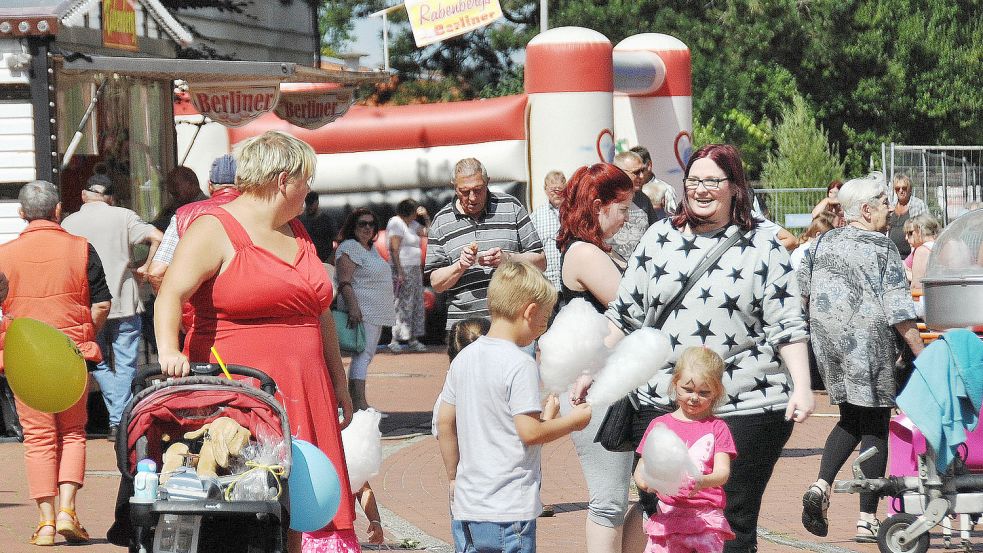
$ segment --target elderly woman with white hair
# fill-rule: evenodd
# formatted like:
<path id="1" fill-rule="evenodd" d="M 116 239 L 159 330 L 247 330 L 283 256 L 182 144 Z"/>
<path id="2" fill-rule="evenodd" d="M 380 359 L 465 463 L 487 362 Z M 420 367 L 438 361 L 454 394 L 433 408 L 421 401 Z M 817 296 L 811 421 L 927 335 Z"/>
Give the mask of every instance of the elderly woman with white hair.
<path id="1" fill-rule="evenodd" d="M 810 485 L 803 498 L 802 523 L 814 535 L 825 536 L 828 531 L 827 509 L 831 482 L 859 443 L 863 451 L 875 445 L 878 453 L 861 465 L 868 478 L 882 476 L 886 470 L 888 426 L 897 390 L 895 363 L 899 355 L 898 333 L 917 355 L 923 346 L 916 327 L 914 308 L 907 284 L 903 263 L 896 247 L 885 234 L 890 209 L 886 186 L 878 173 L 846 182 L 838 196 L 848 225 L 827 232 L 812 243 L 798 271 L 799 286 L 808 315 L 813 348 L 832 403 L 839 406 L 840 419 L 827 438 L 816 483 Z M 876 542 L 879 525 L 875 517 L 878 499 L 875 494 L 860 494 L 860 511 L 855 542 Z"/>

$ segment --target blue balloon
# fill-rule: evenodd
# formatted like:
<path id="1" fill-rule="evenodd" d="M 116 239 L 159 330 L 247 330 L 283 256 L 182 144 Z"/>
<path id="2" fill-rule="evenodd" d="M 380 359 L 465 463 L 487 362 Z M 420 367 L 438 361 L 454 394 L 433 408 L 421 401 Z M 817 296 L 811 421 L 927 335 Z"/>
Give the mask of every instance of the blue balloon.
<path id="1" fill-rule="evenodd" d="M 288 479 L 290 511 L 290 528 L 296 531 L 309 532 L 322 529 L 333 519 L 339 508 L 341 496 L 340 481 L 333 464 L 323 452 L 312 444 L 303 440 L 293 439 L 291 448 L 292 462 Z"/>

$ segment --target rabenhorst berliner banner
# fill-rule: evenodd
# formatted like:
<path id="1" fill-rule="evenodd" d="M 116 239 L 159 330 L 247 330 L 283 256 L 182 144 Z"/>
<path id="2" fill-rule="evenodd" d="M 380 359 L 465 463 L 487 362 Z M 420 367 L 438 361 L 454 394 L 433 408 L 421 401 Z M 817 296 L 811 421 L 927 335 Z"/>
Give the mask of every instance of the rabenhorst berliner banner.
<path id="1" fill-rule="evenodd" d="M 487 25 L 500 18 L 503 14 L 498 0 L 406 0 L 405 5 L 417 46 L 420 47 L 462 34 Z"/>

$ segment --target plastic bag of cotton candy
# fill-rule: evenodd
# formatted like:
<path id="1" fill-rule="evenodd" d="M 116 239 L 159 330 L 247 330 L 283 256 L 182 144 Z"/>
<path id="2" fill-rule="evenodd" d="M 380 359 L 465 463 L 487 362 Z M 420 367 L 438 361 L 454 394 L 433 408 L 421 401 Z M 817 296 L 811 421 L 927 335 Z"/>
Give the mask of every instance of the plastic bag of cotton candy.
<path id="1" fill-rule="evenodd" d="M 380 429 L 381 413 L 373 409 L 356 411 L 353 416 L 351 423 L 342 432 L 342 437 L 352 493 L 356 493 L 368 480 L 379 472 L 382 460 L 381 433 Z"/>
<path id="2" fill-rule="evenodd" d="M 670 341 L 665 333 L 652 328 L 645 327 L 634 331 L 619 342 L 590 388 L 587 399 L 593 406 L 610 405 L 653 378 L 659 371 L 667 366 L 672 350 Z"/>
<path id="3" fill-rule="evenodd" d="M 698 469 L 692 461 L 685 443 L 671 430 L 661 423 L 657 423 L 648 434 L 645 439 L 642 455 L 644 466 L 642 473 L 643 478 L 648 487 L 668 496 L 676 495 L 682 486 L 692 477 L 698 476 Z"/>
<path id="4" fill-rule="evenodd" d="M 549 392 L 558 393 L 566 391 L 575 380 L 583 374 L 593 374 L 602 367 L 607 359 L 609 351 L 603 342 L 609 332 L 608 320 L 585 300 L 578 298 L 570 302 L 560 310 L 549 329 L 539 340 L 540 356 L 540 372 L 544 386 Z"/>

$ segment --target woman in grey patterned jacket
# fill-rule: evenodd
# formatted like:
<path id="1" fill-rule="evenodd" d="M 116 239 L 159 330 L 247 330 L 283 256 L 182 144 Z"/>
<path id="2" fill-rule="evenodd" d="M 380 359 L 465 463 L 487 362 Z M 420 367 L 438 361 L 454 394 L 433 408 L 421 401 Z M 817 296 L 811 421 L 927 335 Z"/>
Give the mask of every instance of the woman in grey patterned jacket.
<path id="1" fill-rule="evenodd" d="M 895 365 L 899 353 L 895 329 L 917 355 L 923 347 L 915 323 L 915 314 L 901 258 L 893 242 L 884 234 L 888 225 L 889 208 L 887 190 L 879 173 L 846 182 L 838 194 L 848 226 L 827 232 L 812 244 L 798 271 L 798 282 L 808 311 L 813 349 L 831 401 L 839 407 L 840 419 L 829 435 L 823 453 L 817 482 L 810 486 L 803 497 L 802 523 L 812 533 L 824 537 L 828 532 L 827 511 L 830 484 L 859 443 L 862 450 L 877 446 L 877 454 L 861 465 L 868 478 L 883 476 L 886 466 L 889 423 L 896 392 Z M 855 541 L 875 543 L 879 524 L 875 517 L 878 499 L 875 494 L 860 494 L 860 513 Z"/>

